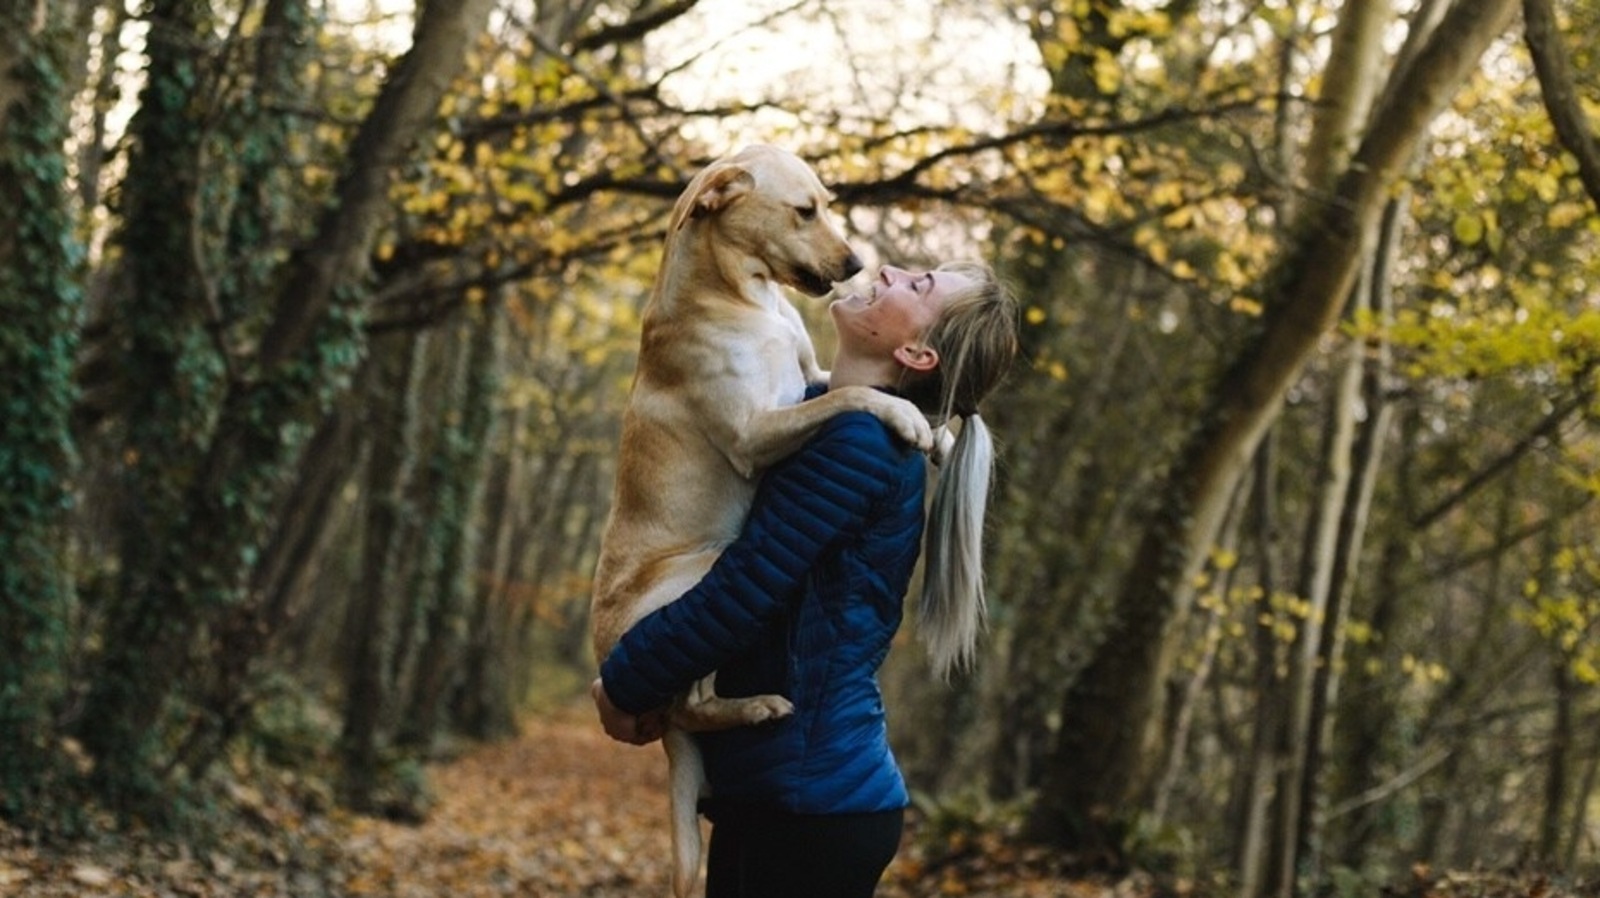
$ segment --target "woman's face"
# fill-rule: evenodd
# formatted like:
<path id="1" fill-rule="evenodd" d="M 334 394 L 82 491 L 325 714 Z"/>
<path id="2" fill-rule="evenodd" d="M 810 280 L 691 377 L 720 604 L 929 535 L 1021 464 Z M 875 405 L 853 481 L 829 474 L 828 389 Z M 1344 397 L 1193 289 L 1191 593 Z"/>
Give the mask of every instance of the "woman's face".
<path id="1" fill-rule="evenodd" d="M 961 274 L 946 271 L 912 272 L 886 265 L 879 270 L 870 289 L 835 300 L 829 307 L 838 335 L 841 350 L 871 355 L 890 356 L 899 348 L 919 345 L 923 335 L 937 320 L 949 298 L 970 285 L 971 279 Z"/>

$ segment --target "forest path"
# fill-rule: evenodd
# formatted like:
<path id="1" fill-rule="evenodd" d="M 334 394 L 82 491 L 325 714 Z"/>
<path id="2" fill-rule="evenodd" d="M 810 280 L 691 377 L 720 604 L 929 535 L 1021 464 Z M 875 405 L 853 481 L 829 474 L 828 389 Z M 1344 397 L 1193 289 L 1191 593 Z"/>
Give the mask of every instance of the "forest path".
<path id="1" fill-rule="evenodd" d="M 665 893 L 669 877 L 665 756 L 659 746 L 631 747 L 607 739 L 593 716 L 574 710 L 526 721 L 523 733 L 512 741 L 477 747 L 433 771 L 432 788 L 439 801 L 424 824 L 413 826 L 366 818 L 351 821 L 346 846 L 350 875 L 345 885 L 348 895 L 405 898 L 524 896 L 536 898 L 617 898 Z"/>
<path id="2" fill-rule="evenodd" d="M 526 722 L 523 734 L 512 742 L 479 747 L 434 770 L 433 785 L 439 801 L 425 824 L 416 827 L 363 818 L 349 823 L 347 894 L 393 898 L 524 896 L 528 898 L 666 898 L 670 879 L 666 759 L 658 744 L 638 749 L 606 738 L 587 704 Z M 944 895 L 991 898 L 1139 898 L 1153 893 L 1147 880 L 1138 877 L 1113 885 L 1070 880 L 1053 875 L 1039 853 L 1004 844 L 997 833 L 962 832 L 945 841 L 946 857 L 932 864 L 908 840 L 879 889 L 879 898 L 933 898 Z"/>
<path id="3" fill-rule="evenodd" d="M 667 898 L 669 878 L 665 757 L 658 746 L 632 748 L 605 738 L 590 708 L 583 704 L 527 719 L 517 739 L 475 746 L 429 770 L 437 802 L 425 823 L 412 825 L 350 815 L 306 815 L 243 785 L 235 796 L 248 811 L 237 830 L 215 834 L 227 847 L 194 850 L 146 835 L 94 836 L 68 846 L 39 847 L 13 828 L 0 823 L 0 898 L 546 898 Z M 1117 878 L 1076 879 L 1042 849 L 1020 847 L 994 828 L 958 826 L 933 839 L 934 826 L 912 812 L 907 843 L 886 874 L 877 898 L 1217 898 L 1230 892 L 1216 883 L 1135 873 Z M 1529 870 L 1520 874 L 1434 872 L 1418 866 L 1382 894 L 1409 898 L 1600 898 L 1600 881 L 1565 887 Z"/>
<path id="4" fill-rule="evenodd" d="M 41 845 L 0 820 L 0 898 L 453 898 L 613 898 L 667 895 L 669 880 L 665 757 L 659 746 L 632 748 L 605 738 L 590 707 L 573 707 L 526 719 L 519 737 L 494 744 L 465 744 L 462 754 L 429 767 L 429 784 L 436 801 L 425 822 L 413 825 L 335 811 L 308 815 L 282 786 L 263 790 L 234 780 L 230 796 L 239 806 L 226 831 L 208 830 L 195 845 L 143 831 L 116 832 L 105 818 L 82 838 Z M 305 785 L 308 780 L 291 775 L 285 781 Z"/>

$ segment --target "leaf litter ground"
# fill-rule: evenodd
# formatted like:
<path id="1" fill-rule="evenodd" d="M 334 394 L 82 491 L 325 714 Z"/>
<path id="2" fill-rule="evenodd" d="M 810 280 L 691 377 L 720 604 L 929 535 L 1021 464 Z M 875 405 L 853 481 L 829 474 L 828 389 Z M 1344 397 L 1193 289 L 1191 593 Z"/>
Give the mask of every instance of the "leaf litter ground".
<path id="1" fill-rule="evenodd" d="M 635 749 L 606 740 L 589 714 L 577 709 L 530 720 L 517 740 L 475 748 L 431 770 L 436 803 L 426 821 L 416 826 L 344 814 L 304 814 L 295 802 L 269 798 L 252 789 L 235 790 L 241 824 L 203 851 L 150 837 L 101 835 L 66 846 L 39 847 L 11 828 L 0 826 L 0 896 L 20 898 L 354 898 L 493 898 L 630 898 L 667 895 L 669 876 L 665 761 L 658 747 Z M 966 832 L 935 844 L 918 836 L 918 820 L 913 814 L 906 844 L 885 879 L 880 898 L 928 898 L 957 895 L 973 898 L 1136 898 L 1206 894 L 1193 884 L 1135 874 L 1114 878 L 1074 877 L 1046 852 L 1017 845 L 996 832 Z M 1435 874 L 1421 868 L 1380 894 L 1397 898 L 1481 898 L 1597 896 L 1600 888 L 1561 889 L 1538 875 Z"/>

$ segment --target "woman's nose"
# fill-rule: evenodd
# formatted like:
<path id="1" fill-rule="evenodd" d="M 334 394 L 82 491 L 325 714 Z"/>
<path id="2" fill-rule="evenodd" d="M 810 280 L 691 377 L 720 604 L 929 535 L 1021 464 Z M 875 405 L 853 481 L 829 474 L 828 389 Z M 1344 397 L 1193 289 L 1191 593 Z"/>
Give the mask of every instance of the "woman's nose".
<path id="1" fill-rule="evenodd" d="M 891 265 L 883 265 L 880 269 L 879 277 L 886 285 L 890 284 L 906 275 L 904 270 Z"/>

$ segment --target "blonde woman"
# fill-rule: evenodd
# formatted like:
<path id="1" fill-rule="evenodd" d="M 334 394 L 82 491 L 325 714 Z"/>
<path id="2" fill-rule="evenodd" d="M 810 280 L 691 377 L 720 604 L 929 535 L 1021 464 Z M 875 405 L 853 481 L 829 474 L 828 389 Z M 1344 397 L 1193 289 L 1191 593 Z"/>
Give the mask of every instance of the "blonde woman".
<path id="1" fill-rule="evenodd" d="M 706 898 L 869 898 L 897 849 L 909 796 L 889 746 L 877 673 L 901 620 L 901 605 L 923 542 L 927 553 L 918 629 L 941 673 L 970 662 L 983 614 L 981 544 L 993 449 L 977 406 L 1005 375 L 1017 351 L 1015 302 L 985 264 L 958 261 L 921 273 L 884 265 L 868 290 L 834 301 L 829 311 L 839 339 L 830 386 L 865 385 L 901 395 L 956 433 L 925 516 L 926 459 L 866 413 L 844 413 L 829 421 L 803 448 L 765 472 L 742 533 L 695 588 L 633 626 L 608 656 L 592 689 L 606 732 L 622 741 L 641 745 L 661 737 L 668 704 L 714 670 L 719 696 L 781 694 L 793 702 L 793 715 L 759 726 L 696 734 L 712 795 L 700 807 L 712 822 Z"/>

